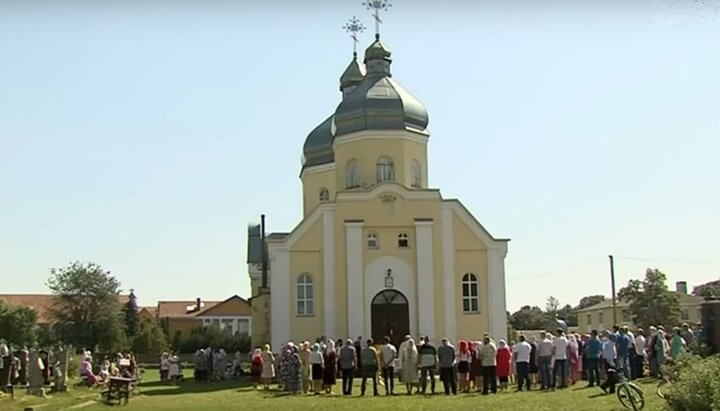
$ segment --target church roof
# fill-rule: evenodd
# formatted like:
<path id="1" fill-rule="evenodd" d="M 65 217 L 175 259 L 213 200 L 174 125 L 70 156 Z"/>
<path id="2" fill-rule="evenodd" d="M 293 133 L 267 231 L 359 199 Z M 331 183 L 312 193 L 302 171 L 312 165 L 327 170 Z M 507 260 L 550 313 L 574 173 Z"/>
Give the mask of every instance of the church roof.
<path id="1" fill-rule="evenodd" d="M 334 162 L 334 152 L 332 147 L 333 139 L 332 129 L 333 115 L 331 115 L 326 119 L 311 132 L 306 139 L 303 148 L 303 156 L 302 163 L 303 167 L 332 163 Z"/>

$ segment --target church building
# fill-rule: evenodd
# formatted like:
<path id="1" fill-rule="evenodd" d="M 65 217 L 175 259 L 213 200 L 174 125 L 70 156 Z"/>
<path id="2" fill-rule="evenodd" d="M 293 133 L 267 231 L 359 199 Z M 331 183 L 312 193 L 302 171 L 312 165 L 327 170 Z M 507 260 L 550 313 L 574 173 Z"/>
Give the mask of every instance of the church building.
<path id="1" fill-rule="evenodd" d="M 249 271 L 253 293 L 253 330 L 263 322 L 267 328 L 266 336 L 275 350 L 288 340 L 314 341 L 316 337 L 341 338 L 371 337 L 377 341 L 388 335 L 398 344 L 407 333 L 413 336 L 427 335 L 436 340 L 480 339 L 487 332 L 497 339 L 507 336 L 505 276 L 504 261 L 509 240 L 492 236 L 459 200 L 443 198 L 439 190 L 428 186 L 428 115 L 424 105 L 398 83 L 391 73 L 391 52 L 378 35 L 364 53 L 363 65 L 355 55 L 340 79 L 341 102 L 305 139 L 300 177 L 303 187 L 304 218 L 289 233 L 272 233 L 265 238 L 268 258 L 267 280 L 269 289 L 261 289 L 262 244 L 259 240 L 258 227 L 251 227 L 248 250 Z"/>

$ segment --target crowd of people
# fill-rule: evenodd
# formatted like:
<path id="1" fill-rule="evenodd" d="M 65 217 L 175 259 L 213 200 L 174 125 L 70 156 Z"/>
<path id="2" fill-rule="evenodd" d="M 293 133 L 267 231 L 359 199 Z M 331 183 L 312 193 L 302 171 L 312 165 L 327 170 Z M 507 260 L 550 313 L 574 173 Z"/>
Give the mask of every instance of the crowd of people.
<path id="1" fill-rule="evenodd" d="M 339 381 L 343 395 L 352 396 L 354 378 L 361 378 L 360 395 L 364 396 L 372 387 L 372 395 L 379 395 L 379 385 L 384 387 L 384 395 L 396 395 L 395 385 L 404 386 L 406 395 L 436 393 L 436 375 L 442 384 L 445 395 L 476 392 L 487 395 L 510 390 L 556 390 L 587 380 L 587 387 L 597 387 L 611 393 L 620 378 L 633 379 L 645 376 L 661 377 L 663 365 L 676 359 L 701 338 L 702 331 L 699 324 L 693 330 L 687 323 L 666 332 L 663 326 L 651 327 L 647 331 L 620 326 L 600 332 L 593 330 L 590 334 L 567 333 L 560 328 L 554 333 L 544 331 L 537 336 L 518 335 L 517 341 L 509 343 L 502 339 L 496 341 L 487 333 L 481 341 L 457 341 L 457 348 L 446 338 L 436 347 L 430 337 L 422 336 L 417 341 L 409 336 L 396 348 L 387 336 L 383 344 L 377 344 L 372 339 L 332 340 L 320 336 L 313 345 L 309 342 L 287 342 L 281 347 L 277 359 L 268 345 L 254 350 L 251 356 L 251 375 L 256 388 L 270 389 L 271 384 L 276 381 L 280 389 L 294 393 L 331 394 Z"/>
<path id="2" fill-rule="evenodd" d="M 82 382 L 89 387 L 103 386 L 109 382 L 110 378 L 123 378 L 138 381 L 142 372 L 138 365 L 135 357 L 133 353 L 118 353 L 114 355 L 107 355 L 103 356 L 101 361 L 95 362 L 91 351 L 84 349 L 80 353 L 81 359 L 81 363 L 78 372 Z"/>

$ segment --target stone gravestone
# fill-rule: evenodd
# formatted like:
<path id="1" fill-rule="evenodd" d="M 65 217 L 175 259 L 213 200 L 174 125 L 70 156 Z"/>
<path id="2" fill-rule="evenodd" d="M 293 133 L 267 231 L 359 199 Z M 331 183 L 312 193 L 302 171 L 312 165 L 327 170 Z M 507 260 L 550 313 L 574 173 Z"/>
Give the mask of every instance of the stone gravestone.
<path id="1" fill-rule="evenodd" d="M 53 390 L 57 392 L 62 392 L 67 391 L 67 375 L 68 369 L 70 348 L 66 347 L 60 346 L 56 352 L 55 351 L 56 364 L 53 371 L 54 375 L 54 386 Z"/>
<path id="2" fill-rule="evenodd" d="M 29 376 L 29 382 L 27 394 L 46 397 L 45 390 L 43 386 L 44 382 L 43 370 L 43 366 L 37 350 L 34 348 L 30 351 L 28 372 Z"/>

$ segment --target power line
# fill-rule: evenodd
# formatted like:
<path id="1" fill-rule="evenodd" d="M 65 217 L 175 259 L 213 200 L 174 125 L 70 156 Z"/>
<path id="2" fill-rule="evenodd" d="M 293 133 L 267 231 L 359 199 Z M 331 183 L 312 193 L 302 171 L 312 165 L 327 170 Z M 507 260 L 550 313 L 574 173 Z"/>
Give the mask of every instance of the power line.
<path id="1" fill-rule="evenodd" d="M 531 279 L 547 277 L 556 275 L 561 274 L 566 272 L 584 267 L 592 263 L 605 259 L 605 257 L 597 257 L 579 264 L 543 273 L 534 275 L 510 278 L 506 279 L 506 282 L 511 282 Z"/>
<path id="2" fill-rule="evenodd" d="M 664 259 L 641 257 L 628 257 L 616 256 L 615 259 L 642 261 L 659 263 L 678 264 L 703 265 L 719 265 L 720 267 L 720 262 L 703 261 L 699 261 L 695 259 Z"/>

